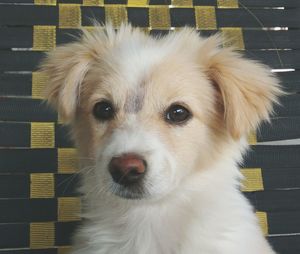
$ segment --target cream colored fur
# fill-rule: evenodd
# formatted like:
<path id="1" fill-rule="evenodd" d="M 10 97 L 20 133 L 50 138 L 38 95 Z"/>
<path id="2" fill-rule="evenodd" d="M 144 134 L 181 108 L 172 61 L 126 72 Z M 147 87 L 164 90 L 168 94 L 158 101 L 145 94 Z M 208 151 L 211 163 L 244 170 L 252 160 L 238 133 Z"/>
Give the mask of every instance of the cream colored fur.
<path id="1" fill-rule="evenodd" d="M 112 27 L 96 28 L 94 32 L 85 31 L 80 41 L 61 46 L 49 53 L 41 68 L 49 77 L 46 93 L 47 100 L 60 114 L 64 121 L 72 126 L 72 134 L 78 148 L 81 161 L 82 187 L 84 205 L 83 216 L 86 220 L 76 233 L 73 254 L 274 254 L 261 231 L 251 206 L 239 190 L 241 177 L 237 164 L 242 161 L 242 156 L 248 146 L 245 137 L 264 120 L 268 120 L 273 106 L 281 92 L 278 82 L 267 67 L 255 61 L 246 59 L 231 49 L 222 49 L 220 36 L 203 39 L 190 27 L 161 38 L 152 38 L 130 25 L 123 25 L 116 33 Z M 145 196 L 139 200 L 131 200 L 118 197 L 114 193 L 125 190 L 112 181 L 107 168 L 112 157 L 128 152 L 141 154 L 148 162 L 148 169 L 145 181 Z M 171 125 L 165 121 L 164 112 L 174 102 L 184 104 L 192 113 L 192 118 L 182 126 Z M 112 120 L 105 122 L 97 121 L 92 114 L 94 104 L 104 99 L 111 101 L 116 109 L 116 115 Z M 128 103 L 133 97 L 143 101 L 138 112 L 124 110 L 127 106 L 134 107 L 134 103 Z"/>

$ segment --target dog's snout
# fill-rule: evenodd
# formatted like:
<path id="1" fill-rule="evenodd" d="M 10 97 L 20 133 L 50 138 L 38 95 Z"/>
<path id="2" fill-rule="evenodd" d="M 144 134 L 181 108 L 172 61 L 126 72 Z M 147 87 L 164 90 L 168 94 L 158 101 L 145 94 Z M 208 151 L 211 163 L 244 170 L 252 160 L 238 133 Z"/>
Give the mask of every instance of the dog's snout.
<path id="1" fill-rule="evenodd" d="M 145 173 L 147 166 L 147 164 L 145 160 L 140 156 L 136 154 L 125 154 L 120 156 L 112 158 L 109 164 L 109 171 L 114 181 L 115 182 L 122 185 L 127 186 L 136 183 L 142 179 Z"/>

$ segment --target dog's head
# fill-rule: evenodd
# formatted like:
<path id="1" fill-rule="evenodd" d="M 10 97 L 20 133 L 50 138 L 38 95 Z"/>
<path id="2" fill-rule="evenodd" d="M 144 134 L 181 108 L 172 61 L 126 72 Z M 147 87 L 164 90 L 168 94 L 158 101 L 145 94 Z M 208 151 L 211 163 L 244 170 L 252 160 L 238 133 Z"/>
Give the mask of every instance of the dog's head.
<path id="1" fill-rule="evenodd" d="M 161 38 L 152 38 L 139 30 L 124 24 L 116 33 L 112 27 L 96 28 L 94 32 L 84 32 L 80 41 L 59 47 L 48 55 L 43 64 L 43 69 L 49 77 L 46 95 L 48 102 L 56 108 L 64 121 L 70 124 L 81 157 L 91 159 L 93 165 L 89 172 L 89 180 L 87 184 L 94 186 L 94 191 L 106 190 L 124 198 L 133 199 L 148 197 L 161 197 L 170 192 L 186 178 L 209 167 L 243 138 L 252 130 L 256 128 L 260 121 L 268 119 L 272 106 L 281 92 L 277 82 L 266 67 L 254 61 L 245 59 L 230 49 L 220 48 L 221 41 L 218 35 L 207 39 L 201 38 L 194 29 L 186 28 Z"/>

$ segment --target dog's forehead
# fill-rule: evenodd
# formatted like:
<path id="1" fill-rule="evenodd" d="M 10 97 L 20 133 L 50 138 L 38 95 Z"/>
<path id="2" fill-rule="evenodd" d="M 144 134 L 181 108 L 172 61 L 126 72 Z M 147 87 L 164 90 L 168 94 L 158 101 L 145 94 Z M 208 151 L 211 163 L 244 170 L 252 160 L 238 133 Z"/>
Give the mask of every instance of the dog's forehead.
<path id="1" fill-rule="evenodd" d="M 155 45 L 145 46 L 137 44 L 137 45 L 129 47 L 123 46 L 118 53 L 117 58 L 118 64 L 120 67 L 120 71 L 127 81 L 131 83 L 131 84 L 140 85 L 142 80 L 145 80 L 145 76 L 150 72 L 153 67 L 157 65 L 166 57 L 166 53 L 164 48 Z"/>
<path id="2" fill-rule="evenodd" d="M 145 96 L 146 91 L 142 85 L 141 85 L 137 87 L 137 89 L 129 91 L 128 95 L 127 93 L 125 104 L 124 107 L 124 111 L 127 113 L 137 113 L 143 108 Z"/>
<path id="3" fill-rule="evenodd" d="M 154 68 L 156 68 L 162 61 L 166 57 L 166 53 L 164 49 L 155 45 L 148 46 L 136 44 L 135 47 L 130 47 L 128 48 L 125 44 L 120 50 L 118 56 L 118 60 L 120 71 L 120 76 L 122 76 L 126 84 L 124 92 L 126 93 L 126 98 L 124 106 L 124 111 L 127 113 L 136 113 L 140 111 L 143 107 L 146 94 L 146 85 L 148 84 L 148 80 Z"/>

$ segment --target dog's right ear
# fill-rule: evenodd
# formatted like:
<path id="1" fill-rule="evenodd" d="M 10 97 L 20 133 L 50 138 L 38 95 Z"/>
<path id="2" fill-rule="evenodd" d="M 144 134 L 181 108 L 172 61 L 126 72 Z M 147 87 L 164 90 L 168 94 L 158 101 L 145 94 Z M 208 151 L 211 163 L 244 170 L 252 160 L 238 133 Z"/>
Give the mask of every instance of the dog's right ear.
<path id="1" fill-rule="evenodd" d="M 81 84 L 88 70 L 91 61 L 91 57 L 85 46 L 79 43 L 71 43 L 66 45 L 57 47 L 54 51 L 48 53 L 48 54 L 41 64 L 41 70 L 47 77 L 47 83 L 45 91 L 45 97 L 47 101 L 53 108 L 57 110 L 62 121 L 66 123 L 71 122 L 75 115 L 78 102 Z"/>

